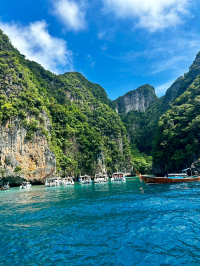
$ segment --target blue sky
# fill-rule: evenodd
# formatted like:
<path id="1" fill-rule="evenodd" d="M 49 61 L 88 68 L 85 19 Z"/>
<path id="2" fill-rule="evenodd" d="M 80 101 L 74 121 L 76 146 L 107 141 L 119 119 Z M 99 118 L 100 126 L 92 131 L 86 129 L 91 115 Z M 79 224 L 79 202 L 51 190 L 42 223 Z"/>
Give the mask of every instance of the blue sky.
<path id="1" fill-rule="evenodd" d="M 79 71 L 88 79 L 104 87 L 110 99 L 114 99 L 139 86 L 147 83 L 154 86 L 159 97 L 163 95 L 168 87 L 180 76 L 187 72 L 197 53 L 200 49 L 200 3 L 196 0 L 97 0 L 93 1 L 85 0 L 10 0 L 0 2 L 0 27 L 10 38 L 14 46 L 29 59 L 38 62 L 45 68 L 59 74 L 69 71 Z"/>

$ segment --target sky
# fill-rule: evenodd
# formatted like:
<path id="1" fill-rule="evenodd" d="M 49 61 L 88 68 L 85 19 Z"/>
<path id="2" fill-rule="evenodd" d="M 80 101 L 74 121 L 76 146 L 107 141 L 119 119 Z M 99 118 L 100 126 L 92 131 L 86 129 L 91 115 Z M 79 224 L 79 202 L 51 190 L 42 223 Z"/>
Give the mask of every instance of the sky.
<path id="1" fill-rule="evenodd" d="M 57 74 L 61 74 L 70 71 L 78 71 L 91 81 L 100 84 L 106 91 L 109 98 L 113 100 L 129 91 L 145 84 L 149 84 L 155 87 L 157 96 L 161 97 L 175 80 L 186 72 L 200 50 L 200 3 L 196 0 L 27 0 L 9 0 L 0 2 L 0 27 L 9 37 L 13 45 L 30 60 L 36 61 L 45 68 Z"/>

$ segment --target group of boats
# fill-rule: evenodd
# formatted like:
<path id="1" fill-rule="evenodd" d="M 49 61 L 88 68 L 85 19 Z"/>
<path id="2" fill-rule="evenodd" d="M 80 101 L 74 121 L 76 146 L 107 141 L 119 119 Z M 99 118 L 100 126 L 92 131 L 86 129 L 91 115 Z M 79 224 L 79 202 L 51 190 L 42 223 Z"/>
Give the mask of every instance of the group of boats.
<path id="1" fill-rule="evenodd" d="M 141 175 L 135 168 L 136 173 L 138 174 L 139 178 L 149 185 L 154 184 L 174 183 L 187 182 L 193 182 L 200 181 L 200 176 L 198 175 L 194 176 L 196 175 L 191 176 L 187 173 L 188 169 L 183 170 L 182 173 L 175 173 L 169 174 L 163 177 L 157 177 L 145 175 Z M 47 178 L 45 181 L 45 186 L 47 187 L 60 186 L 70 186 L 74 185 L 74 178 L 72 177 L 67 177 L 63 178 L 59 177 L 54 177 L 56 178 Z M 113 173 L 111 178 L 111 182 L 124 182 L 126 181 L 126 177 L 124 173 L 122 172 L 116 172 L 118 173 Z M 96 174 L 94 178 L 94 183 L 101 183 L 108 182 L 109 178 L 107 174 Z M 77 181 L 81 184 L 87 184 L 92 183 L 92 179 L 91 176 L 84 174 L 86 175 L 80 176 Z M 30 189 L 32 185 L 31 184 L 30 182 L 23 182 L 20 187 L 20 189 Z M 7 185 L 1 186 L 1 190 L 6 190 L 10 188 L 9 183 L 5 184 Z"/>
<path id="2" fill-rule="evenodd" d="M 61 186 L 71 186 L 75 184 L 74 179 L 74 177 L 67 177 L 63 178 L 59 177 L 53 177 L 51 178 L 47 178 L 45 181 L 45 185 L 46 187 Z M 109 178 L 107 174 L 103 174 L 99 173 L 101 174 L 96 174 L 94 178 L 94 183 L 101 183 L 108 182 L 109 180 Z M 125 174 L 122 172 L 116 172 L 118 173 L 113 173 L 111 180 L 113 182 L 117 181 L 121 182 L 125 182 L 126 180 Z M 81 184 L 87 184 L 92 183 L 92 179 L 91 176 L 84 174 L 86 175 L 81 176 L 78 178 L 78 182 Z M 30 189 L 32 186 L 30 182 L 23 181 L 20 187 L 20 189 Z M 8 182 L 6 185 L 1 186 L 0 190 L 6 190 L 10 188 L 10 187 Z"/>
<path id="3" fill-rule="evenodd" d="M 45 182 L 45 186 L 47 187 L 58 186 L 63 186 L 74 185 L 74 178 L 72 177 L 66 177 L 64 178 L 57 177 L 53 178 L 47 178 Z M 94 178 L 94 183 L 101 183 L 108 182 L 109 180 L 109 178 L 107 174 L 96 174 Z M 119 172 L 117 173 L 113 173 L 111 180 L 113 182 L 117 181 L 124 182 L 126 181 L 126 178 L 124 173 L 123 172 Z M 81 176 L 78 178 L 78 182 L 81 184 L 87 184 L 92 183 L 92 179 L 91 176 L 84 174 L 86 175 Z"/>

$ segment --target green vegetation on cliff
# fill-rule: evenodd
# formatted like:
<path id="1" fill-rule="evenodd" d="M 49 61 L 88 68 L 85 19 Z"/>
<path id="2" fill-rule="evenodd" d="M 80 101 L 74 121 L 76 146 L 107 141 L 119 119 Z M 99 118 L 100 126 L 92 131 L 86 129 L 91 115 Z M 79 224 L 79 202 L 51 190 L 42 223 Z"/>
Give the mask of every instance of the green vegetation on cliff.
<path id="1" fill-rule="evenodd" d="M 129 92 L 112 103 L 112 107 L 114 108 L 118 107 L 119 114 L 127 130 L 129 136 L 131 151 L 134 158 L 134 165 L 138 164 L 139 169 L 146 167 L 146 169 L 150 169 L 152 162 L 151 154 L 154 160 L 154 171 L 158 173 L 169 171 L 179 171 L 184 167 L 189 166 L 199 155 L 198 114 L 198 99 L 200 94 L 198 86 L 200 70 L 200 52 L 199 52 L 189 70 L 183 77 L 179 77 L 166 92 L 165 96 L 158 98 L 154 97 L 148 108 L 143 113 L 139 110 L 132 110 L 126 113 L 124 111 L 123 101 L 124 97 L 131 97 L 133 91 Z M 151 92 L 154 93 L 153 89 L 146 85 Z M 144 94 L 144 99 L 146 100 L 147 94 Z"/>
<path id="2" fill-rule="evenodd" d="M 154 147 L 153 153 L 154 159 L 154 163 L 166 171 L 174 169 L 180 169 L 184 166 L 186 167 L 190 165 L 195 160 L 200 157 L 200 77 L 198 76 L 195 80 L 190 86 L 180 97 L 176 99 L 171 108 L 161 117 L 159 121 L 159 125 Z"/>
<path id="3" fill-rule="evenodd" d="M 159 110 L 161 100 L 157 98 L 154 87 L 147 84 L 140 87 L 133 91 L 127 93 L 111 103 L 112 108 L 116 110 L 117 109 L 120 116 L 125 126 L 128 133 L 129 140 L 131 151 L 132 156 L 133 154 L 133 163 L 134 167 L 138 169 L 142 174 L 147 173 L 152 173 L 152 158 L 150 154 L 152 147 L 152 142 L 154 133 L 155 134 L 154 130 L 156 127 L 154 124 L 154 120 L 157 115 L 159 120 L 159 115 L 158 108 Z M 134 108 L 126 113 L 125 111 L 127 108 L 126 103 L 130 105 L 129 109 Z"/>
<path id="4" fill-rule="evenodd" d="M 87 80 L 80 74 L 76 72 L 72 72 L 61 75 L 57 75 L 45 70 L 38 64 L 28 60 L 15 49 L 13 47 L 6 36 L 0 30 L 0 121 L 1 125 L 5 125 L 12 117 L 19 117 L 21 120 L 21 126 L 27 129 L 27 140 L 31 140 L 36 131 L 47 137 L 50 148 L 55 153 L 57 161 L 57 171 L 64 175 L 69 174 L 77 175 L 87 173 L 93 174 L 97 171 L 107 170 L 109 174 L 117 170 L 131 170 L 132 165 L 131 160 L 130 148 L 128 143 L 126 130 L 119 116 L 108 106 L 109 102 L 106 92 L 102 87 Z M 51 124 L 51 130 L 46 130 L 44 115 L 49 117 Z"/>
<path id="5" fill-rule="evenodd" d="M 165 96 L 158 99 L 152 86 L 144 85 L 133 91 L 127 93 L 113 102 L 109 100 L 105 91 L 100 85 L 90 82 L 79 73 L 71 72 L 60 75 L 55 75 L 35 62 L 27 60 L 11 44 L 7 36 L 0 30 L 0 126 L 4 131 L 7 127 L 12 133 L 13 118 L 18 118 L 21 127 L 26 129 L 26 141 L 31 142 L 36 132 L 48 140 L 49 148 L 56 154 L 57 172 L 63 175 L 69 174 L 78 175 L 85 173 L 93 174 L 100 171 L 106 171 L 110 174 L 114 171 L 119 170 L 130 171 L 134 165 L 142 173 L 152 172 L 152 155 L 155 168 L 162 172 L 181 169 L 200 157 L 199 131 L 200 117 L 199 106 L 200 98 L 200 53 L 198 53 L 195 60 L 185 75 L 177 79 L 167 91 Z"/>

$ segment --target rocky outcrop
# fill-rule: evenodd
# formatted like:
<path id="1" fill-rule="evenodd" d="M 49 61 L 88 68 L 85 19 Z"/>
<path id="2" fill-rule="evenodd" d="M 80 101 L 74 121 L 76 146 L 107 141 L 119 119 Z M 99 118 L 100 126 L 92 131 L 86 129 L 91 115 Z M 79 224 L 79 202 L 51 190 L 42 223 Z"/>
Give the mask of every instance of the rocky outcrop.
<path id="1" fill-rule="evenodd" d="M 166 93 L 163 99 L 162 108 L 162 113 L 163 113 L 169 109 L 170 107 L 170 103 L 173 103 L 177 96 L 182 83 L 184 79 L 184 77 L 179 77 L 171 86 L 166 92 Z"/>
<path id="2" fill-rule="evenodd" d="M 19 185 L 21 181 L 25 179 L 29 181 L 40 183 L 44 182 L 45 177 L 50 176 L 55 172 L 56 168 L 56 160 L 55 155 L 49 148 L 46 136 L 42 134 L 40 130 L 37 130 L 34 135 L 32 139 L 26 139 L 27 129 L 20 125 L 21 121 L 22 120 L 18 117 L 12 119 L 1 125 L 0 130 L 0 173 L 1 183 L 4 182 L 9 181 L 11 185 Z M 45 120 L 45 128 L 50 131 L 51 128 L 51 124 L 45 113 L 41 114 Z"/>
<path id="3" fill-rule="evenodd" d="M 153 87 L 149 85 L 144 85 L 142 86 L 141 86 L 137 89 L 129 92 L 125 94 L 126 95 L 120 97 L 114 101 L 113 100 L 113 105 L 116 112 L 117 113 L 127 113 L 132 110 L 141 111 L 141 112 L 145 112 L 146 110 L 153 101 L 157 98 L 154 87 Z"/>
<path id="4" fill-rule="evenodd" d="M 96 173 L 107 173 L 107 168 L 105 162 L 105 156 L 102 150 L 101 153 L 100 151 L 97 155 L 96 153 L 95 159 L 95 163 L 94 165 Z"/>

